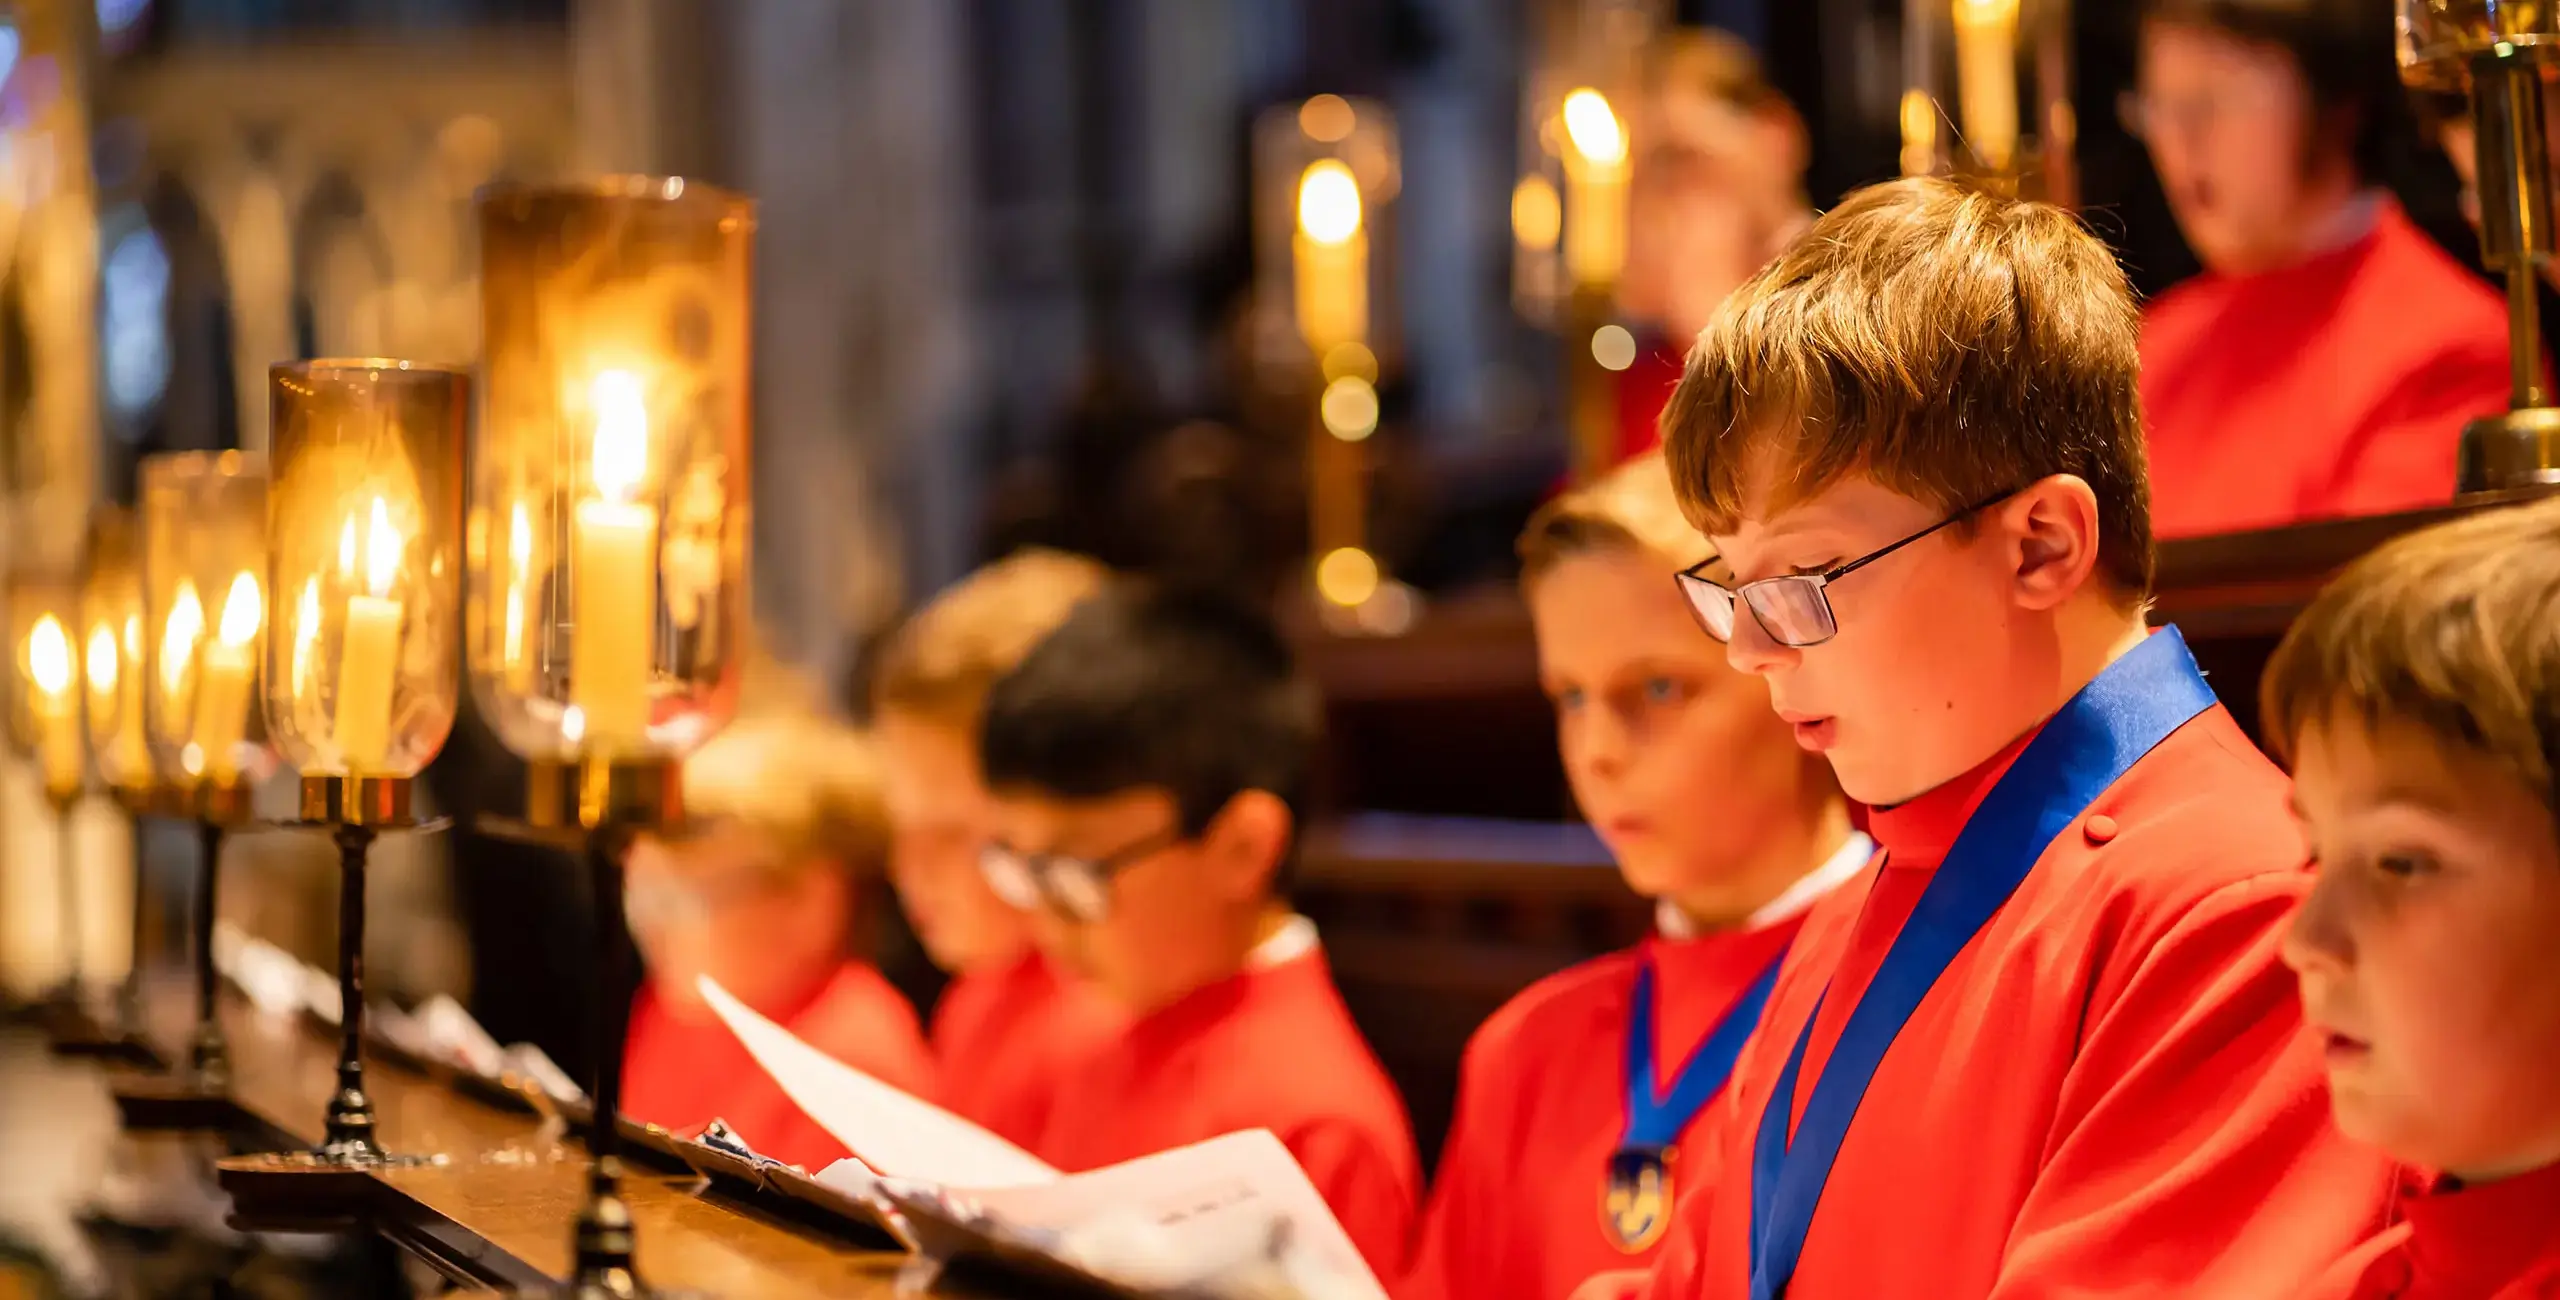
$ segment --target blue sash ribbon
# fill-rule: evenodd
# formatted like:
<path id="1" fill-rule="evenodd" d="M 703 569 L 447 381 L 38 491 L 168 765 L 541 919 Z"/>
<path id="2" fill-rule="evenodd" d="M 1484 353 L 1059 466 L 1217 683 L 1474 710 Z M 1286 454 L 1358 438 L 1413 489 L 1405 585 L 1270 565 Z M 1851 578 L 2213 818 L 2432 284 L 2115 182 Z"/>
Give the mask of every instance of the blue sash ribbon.
<path id="1" fill-rule="evenodd" d="M 2048 845 L 2144 755 L 2217 702 L 2176 628 L 2162 628 L 2099 675 L 2048 722 L 1969 818 L 1850 1015 L 1789 1140 L 1799 1074 L 1820 1008 L 1809 1018 L 1763 1112 L 1754 1149 L 1750 1231 L 1752 1300 L 1779 1300 L 1793 1280 L 1813 1216 L 1848 1129 L 1886 1052 L 1937 979 L 2029 875 Z"/>
<path id="2" fill-rule="evenodd" d="M 1689 1123 L 1730 1077 L 1743 1045 L 1761 1018 L 1783 959 L 1783 951 L 1767 965 L 1692 1052 L 1667 1090 L 1659 1087 L 1655 1072 L 1654 969 L 1650 959 L 1640 965 L 1633 988 L 1625 1052 L 1626 1116 L 1618 1153 L 1658 1152 L 1672 1146 Z"/>

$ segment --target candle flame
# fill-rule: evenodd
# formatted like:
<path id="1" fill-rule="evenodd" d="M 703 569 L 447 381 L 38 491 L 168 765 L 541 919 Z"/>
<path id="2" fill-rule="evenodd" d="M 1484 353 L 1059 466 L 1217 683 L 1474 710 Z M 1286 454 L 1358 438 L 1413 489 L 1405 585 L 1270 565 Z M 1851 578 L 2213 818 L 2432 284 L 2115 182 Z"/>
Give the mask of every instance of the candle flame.
<path id="1" fill-rule="evenodd" d="M 165 693 L 174 698 L 184 692 L 204 628 L 204 616 L 197 592 L 191 581 L 180 580 L 166 623 L 159 666 Z"/>
<path id="2" fill-rule="evenodd" d="M 236 576 L 226 598 L 219 628 L 220 639 L 228 646 L 246 646 L 256 637 L 263 620 L 263 602 L 257 581 L 251 573 L 243 572 Z"/>
<path id="3" fill-rule="evenodd" d="M 1621 124 L 1606 98 L 1596 90 L 1585 87 L 1570 92 L 1563 101 L 1562 112 L 1567 135 L 1574 149 L 1586 160 L 1600 164 L 1617 164 L 1626 160 L 1628 145 Z"/>
<path id="4" fill-rule="evenodd" d="M 62 624 L 53 614 L 42 615 L 30 631 L 28 645 L 28 665 L 33 682 L 39 691 L 49 697 L 60 696 L 70 689 L 73 670 L 71 644 Z"/>
<path id="5" fill-rule="evenodd" d="M 1955 0 L 1956 16 L 1959 21 L 1997 21 L 2015 16 L 2019 0 Z"/>
<path id="6" fill-rule="evenodd" d="M 377 597 L 387 597 L 396 578 L 404 541 L 388 520 L 386 501 L 377 495 L 373 500 L 366 544 L 367 579 L 370 592 Z"/>
<path id="7" fill-rule="evenodd" d="M 104 621 L 94 626 L 87 650 L 87 675 L 92 695 L 103 699 L 113 697 L 120 669 L 118 641 L 114 629 Z"/>
<path id="8" fill-rule="evenodd" d="M 640 379 L 626 370 L 609 370 L 598 374 L 592 382 L 589 398 L 596 414 L 591 477 L 599 494 L 611 500 L 628 500 L 636 493 L 646 473 L 648 456 L 648 415 Z"/>
<path id="9" fill-rule="evenodd" d="M 1358 183 L 1348 166 L 1336 159 L 1321 159 L 1309 165 L 1302 175 L 1298 197 L 1298 219 L 1301 231 L 1315 243 L 1328 246 L 1344 244 L 1358 234 L 1362 221 L 1362 203 Z"/>
<path id="10" fill-rule="evenodd" d="M 142 657 L 141 622 L 139 614 L 129 614 L 125 618 L 122 633 L 122 644 L 124 659 L 138 663 Z"/>
<path id="11" fill-rule="evenodd" d="M 518 501 L 512 505 L 509 528 L 508 555 L 519 574 L 529 567 L 532 553 L 532 531 L 525 503 Z"/>

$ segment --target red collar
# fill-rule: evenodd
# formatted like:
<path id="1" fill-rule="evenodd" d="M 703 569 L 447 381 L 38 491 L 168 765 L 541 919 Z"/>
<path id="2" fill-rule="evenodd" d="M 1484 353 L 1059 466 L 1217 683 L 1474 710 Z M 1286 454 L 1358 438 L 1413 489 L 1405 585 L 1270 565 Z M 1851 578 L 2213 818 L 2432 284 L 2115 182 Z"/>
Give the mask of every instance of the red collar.
<path id="1" fill-rule="evenodd" d="M 1886 852 L 1886 867 L 1897 870 L 1935 870 L 1977 807 L 2041 729 L 2041 723 L 1968 772 L 1898 805 L 1870 809 L 1868 833 Z"/>
<path id="2" fill-rule="evenodd" d="M 2523 1276 L 2536 1261 L 2560 1257 L 2560 1162 L 2491 1183 L 2458 1187 L 2443 1179 L 2425 1180 L 2400 1205 L 2410 1233 L 2404 1249 L 2414 1272 L 2450 1293 L 2489 1295 Z"/>

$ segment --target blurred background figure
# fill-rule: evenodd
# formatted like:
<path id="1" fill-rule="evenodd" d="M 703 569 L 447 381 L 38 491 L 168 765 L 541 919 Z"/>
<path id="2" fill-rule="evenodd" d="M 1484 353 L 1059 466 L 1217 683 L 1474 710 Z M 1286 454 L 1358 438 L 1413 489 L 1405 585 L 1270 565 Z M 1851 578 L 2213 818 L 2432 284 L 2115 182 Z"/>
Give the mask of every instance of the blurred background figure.
<path id="1" fill-rule="evenodd" d="M 2458 437 L 2467 419 L 2504 409 L 2510 384 L 2503 297 L 2420 229 L 2387 186 L 2419 146 L 2394 59 L 2390 6 L 2358 0 L 2146 0 L 2140 31 L 2138 86 L 2127 98 L 2127 117 L 2148 145 L 2179 227 L 2206 271 L 2150 301 L 2144 319 L 2142 396 L 2149 425 L 2154 528 L 2162 538 L 2271 527 L 2309 519 L 2379 513 L 2451 499 Z"/>
<path id="2" fill-rule="evenodd" d="M 1619 375 L 1620 459 L 1627 459 L 1659 445 L 1658 418 L 1690 346 L 1728 294 L 1756 272 L 1813 220 L 1803 186 L 1810 150 L 1803 122 L 1785 96 L 1768 83 L 1752 48 L 1722 31 L 1683 29 L 1659 35 L 1645 50 L 1641 99 L 1633 125 L 1634 167 L 1628 198 L 1627 262 L 1617 295 L 1621 311 L 1644 326 L 1638 360 Z"/>
<path id="3" fill-rule="evenodd" d="M 878 881 L 887 857 L 888 831 L 879 759 L 866 739 L 825 715 L 811 698 L 783 698 L 742 719 L 684 764 L 687 829 L 677 838 L 644 838 L 630 851 L 627 912 L 647 973 L 633 1003 L 626 1057 L 625 1108 L 635 1117 L 686 1134 L 720 1118 L 760 1153 L 816 1171 L 845 1152 L 789 1099 L 701 998 L 696 980 L 707 975 L 748 1005 L 832 1056 L 917 1095 L 932 1095 L 932 1067 L 914 1009 L 866 956 L 861 905 L 867 883 Z"/>
<path id="4" fill-rule="evenodd" d="M 883 652 L 870 692 L 876 734 L 887 769 L 887 808 L 893 830 L 890 866 L 900 905 L 927 955 L 949 979 L 933 1002 L 929 1040 L 938 1066 L 941 1104 L 1021 1145 L 1038 1140 L 1050 1090 L 1062 1064 L 1110 1027 L 1104 1008 L 1034 944 L 1033 917 L 995 893 L 980 862 L 994 832 L 994 807 L 981 764 L 979 730 L 989 691 L 1080 603 L 1102 589 L 1109 575 L 1098 563 L 1060 552 L 1027 549 L 983 568 L 938 596 L 900 629 Z"/>

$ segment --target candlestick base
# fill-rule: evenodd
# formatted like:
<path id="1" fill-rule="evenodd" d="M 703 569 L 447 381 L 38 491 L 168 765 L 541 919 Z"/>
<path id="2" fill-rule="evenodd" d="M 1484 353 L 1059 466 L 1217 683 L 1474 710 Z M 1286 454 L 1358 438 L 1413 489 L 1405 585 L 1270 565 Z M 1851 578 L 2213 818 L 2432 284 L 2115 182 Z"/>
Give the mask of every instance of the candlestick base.
<path id="1" fill-rule="evenodd" d="M 2514 410 L 2474 420 L 2465 426 L 2460 443 L 2458 487 L 2462 495 L 2560 485 L 2560 409 L 2544 407 Z"/>

